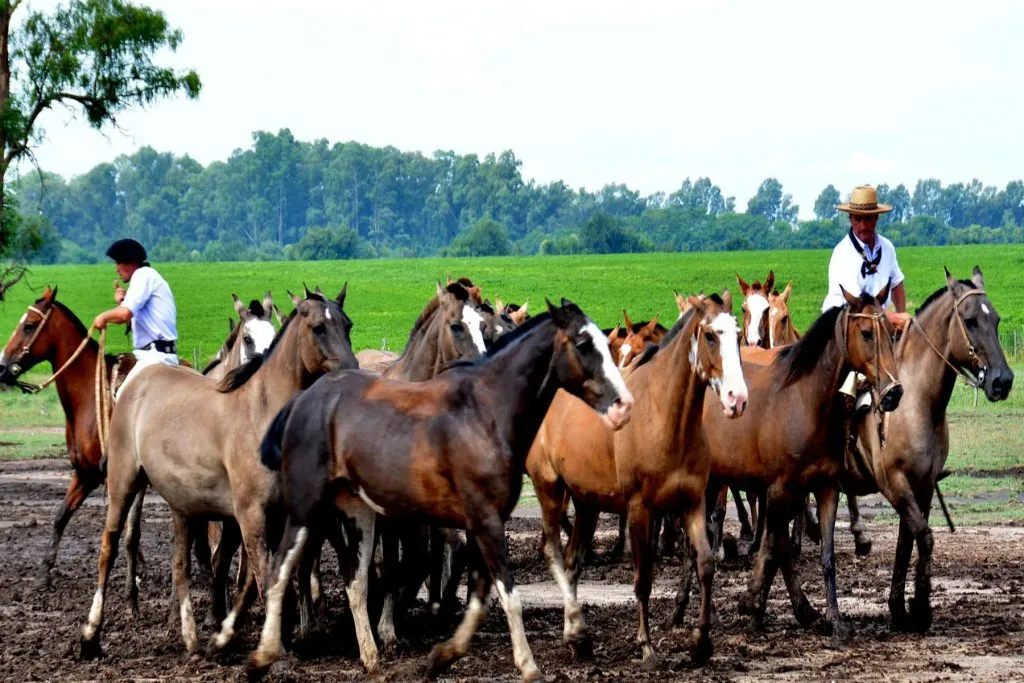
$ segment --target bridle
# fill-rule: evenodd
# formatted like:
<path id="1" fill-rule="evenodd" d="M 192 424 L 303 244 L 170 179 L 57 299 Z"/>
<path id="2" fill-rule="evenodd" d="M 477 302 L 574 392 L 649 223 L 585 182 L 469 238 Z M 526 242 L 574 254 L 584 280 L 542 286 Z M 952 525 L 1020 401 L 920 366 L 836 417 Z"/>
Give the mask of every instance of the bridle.
<path id="1" fill-rule="evenodd" d="M 17 357 L 13 359 L 7 371 L 16 379 L 23 371 L 21 364 L 42 332 L 54 309 L 52 305 L 45 313 L 30 304 L 7 342 L 8 345 L 15 337 L 19 328 L 23 325 L 29 312 L 35 313 L 41 317 L 38 326 L 29 339 L 22 347 Z M 24 392 L 32 394 L 38 393 L 54 382 L 79 356 L 85 348 L 90 340 L 95 326 L 89 328 L 89 330 L 77 349 L 67 361 L 52 375 L 40 385 L 36 385 L 17 380 L 14 384 Z M 99 356 L 101 363 L 104 357 L 102 351 Z"/>
<path id="2" fill-rule="evenodd" d="M 857 318 L 870 319 L 871 321 L 875 345 L 875 354 L 874 359 L 875 363 L 876 379 L 884 374 L 890 381 L 890 388 L 899 385 L 897 378 L 881 365 L 881 345 L 883 332 L 888 339 L 888 333 L 884 328 L 882 321 L 885 313 L 851 313 L 848 309 L 844 309 L 843 315 L 845 319 L 841 324 L 843 341 L 843 351 L 848 354 L 848 328 L 851 318 Z"/>
<path id="3" fill-rule="evenodd" d="M 976 376 L 961 366 L 954 365 L 938 348 L 925 331 L 916 317 L 911 318 L 912 325 L 917 328 L 935 354 L 950 368 L 960 376 L 966 384 L 978 389 L 984 380 L 987 365 L 981 362 L 979 357 L 967 331 L 960 307 L 964 300 L 971 296 L 985 295 L 985 290 L 973 289 L 966 292 L 954 300 L 953 309 L 953 315 L 966 343 L 969 358 L 974 367 L 980 367 Z"/>

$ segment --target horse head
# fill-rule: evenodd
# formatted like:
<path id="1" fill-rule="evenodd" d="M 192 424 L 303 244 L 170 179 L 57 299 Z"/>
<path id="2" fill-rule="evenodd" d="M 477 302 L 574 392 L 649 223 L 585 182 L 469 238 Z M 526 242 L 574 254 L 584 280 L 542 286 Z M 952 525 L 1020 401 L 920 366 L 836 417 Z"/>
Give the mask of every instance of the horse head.
<path id="1" fill-rule="evenodd" d="M 56 305 L 57 288 L 46 287 L 41 298 L 28 306 L 4 348 L 0 352 L 0 382 L 10 385 L 16 384 L 19 376 L 40 362 L 46 360 L 54 360 L 57 339 L 54 333 L 54 326 L 47 324 L 55 311 L 60 311 L 60 307 Z M 85 335 L 84 328 L 80 334 Z"/>
<path id="2" fill-rule="evenodd" d="M 628 323 L 626 336 L 622 340 L 618 352 L 618 365 L 620 369 L 626 368 L 632 360 L 643 352 L 649 342 L 658 342 L 662 336 L 658 326 L 658 315 L 656 314 L 652 320 L 635 331 L 633 329 L 634 325 Z"/>
<path id="3" fill-rule="evenodd" d="M 270 345 L 276 335 L 276 331 L 271 321 L 273 306 L 271 292 L 267 291 L 262 302 L 252 299 L 247 307 L 233 292 L 232 297 L 235 309 L 239 317 L 240 330 L 237 334 L 236 345 L 239 350 L 239 363 L 243 364 L 255 356 L 264 352 Z"/>
<path id="4" fill-rule="evenodd" d="M 852 369 L 866 376 L 868 381 L 880 398 L 879 406 L 885 411 L 896 410 L 904 391 L 897 378 L 897 369 L 892 344 L 893 328 L 884 315 L 882 306 L 888 299 L 890 285 L 886 284 L 874 297 L 867 293 L 856 297 L 839 285 L 847 305 L 840 318 L 847 362 Z"/>
<path id="5" fill-rule="evenodd" d="M 788 306 L 788 300 L 791 294 L 792 282 L 789 282 L 782 293 L 772 292 L 768 298 L 769 303 L 768 314 L 768 349 L 795 341 L 796 335 L 792 323 Z"/>
<path id="6" fill-rule="evenodd" d="M 353 369 L 359 366 L 352 350 L 350 335 L 353 323 L 344 311 L 344 304 L 347 292 L 347 281 L 336 298 L 328 299 L 320 293 L 305 291 L 305 298 L 299 300 L 293 315 L 278 334 L 278 338 L 283 337 L 290 326 L 300 325 L 298 338 L 300 346 L 298 356 L 305 372 L 311 376 L 318 376 L 337 369 Z"/>
<path id="7" fill-rule="evenodd" d="M 768 319 L 769 301 L 768 296 L 774 286 L 774 272 L 770 271 L 763 284 L 757 280 L 750 284 L 745 281 L 737 274 L 737 280 L 744 298 L 742 306 L 744 314 L 743 319 L 744 340 L 747 345 L 768 348 Z"/>
<path id="8" fill-rule="evenodd" d="M 558 380 L 559 385 L 580 398 L 600 414 L 606 425 L 612 429 L 620 429 L 629 421 L 634 400 L 611 356 L 606 336 L 573 302 L 563 298 L 559 307 L 546 300 L 549 313 L 556 327 L 554 350 L 549 371 Z"/>
<path id="9" fill-rule="evenodd" d="M 712 294 L 702 298 L 691 296 L 689 302 L 697 321 L 690 344 L 690 357 L 692 370 L 711 387 L 721 402 L 726 415 L 730 417 L 740 417 L 747 407 L 748 392 L 740 361 L 739 348 L 740 329 L 732 310 L 732 294 L 726 289 L 722 295 Z"/>

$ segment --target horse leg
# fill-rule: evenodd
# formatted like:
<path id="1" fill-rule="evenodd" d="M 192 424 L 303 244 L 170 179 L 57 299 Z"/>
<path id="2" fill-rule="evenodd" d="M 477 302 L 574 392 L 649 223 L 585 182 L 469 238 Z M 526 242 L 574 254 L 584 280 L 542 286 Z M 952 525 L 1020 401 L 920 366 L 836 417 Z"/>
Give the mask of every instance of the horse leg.
<path id="1" fill-rule="evenodd" d="M 778 565 L 781 570 L 791 602 L 795 617 L 802 626 L 808 627 L 820 619 L 821 615 L 810 604 L 800 585 L 793 562 L 793 557 L 789 545 L 790 539 L 786 532 L 787 514 L 781 514 L 780 532 L 777 536 L 778 552 Z M 791 511 L 793 507 L 787 506 L 782 506 L 782 510 Z M 800 498 L 803 504 L 807 501 L 807 496 Z M 769 520 L 770 525 L 773 520 Z"/>
<path id="2" fill-rule="evenodd" d="M 467 569 L 472 549 L 471 544 L 463 542 L 455 531 L 451 531 L 447 539 L 447 544 L 451 549 L 451 568 L 448 580 L 445 584 L 441 605 L 443 611 L 455 613 L 458 602 L 457 592 L 461 584 L 461 577 Z M 467 575 L 467 603 L 473 590 L 471 577 Z"/>
<path id="3" fill-rule="evenodd" d="M 472 638 L 486 614 L 491 579 L 482 559 L 480 548 L 470 533 L 467 548 L 470 592 L 468 605 L 461 621 L 454 634 L 450 639 L 434 646 L 427 657 L 426 678 L 431 679 L 436 677 L 467 652 Z"/>
<path id="4" fill-rule="evenodd" d="M 399 538 L 397 526 L 388 520 L 382 520 L 381 542 L 383 557 L 383 568 L 382 575 L 384 587 L 384 602 L 377 628 L 377 632 L 380 643 L 380 649 L 385 655 L 394 651 L 397 645 L 397 638 L 394 625 L 394 607 L 400 584 L 399 549 Z"/>
<path id="5" fill-rule="evenodd" d="M 446 559 L 450 558 L 448 546 L 439 527 L 431 526 L 429 543 L 430 547 L 428 601 L 431 614 L 436 615 L 440 613 L 443 576 L 445 567 Z"/>
<path id="6" fill-rule="evenodd" d="M 918 633 L 926 633 L 930 628 L 932 621 L 932 611 L 930 603 L 931 583 L 931 562 L 934 542 L 932 532 L 928 523 L 932 493 L 935 489 L 933 485 L 919 491 L 916 500 L 918 501 L 919 513 L 923 518 L 923 525 L 919 525 L 915 532 L 915 539 L 917 543 L 918 553 L 917 563 L 915 569 L 915 594 L 910 606 L 910 614 L 912 626 Z"/>
<path id="7" fill-rule="evenodd" d="M 109 494 L 106 518 L 98 561 L 98 585 L 89 615 L 87 623 L 84 627 L 80 643 L 80 654 L 82 659 L 92 659 L 101 655 L 100 638 L 104 605 L 105 591 L 110 572 L 116 559 L 118 544 L 131 504 L 139 488 L 145 485 L 144 476 L 136 471 L 132 473 L 132 479 L 125 482 L 126 476 L 108 478 Z"/>
<path id="8" fill-rule="evenodd" d="M 564 607 L 564 620 L 563 639 L 579 656 L 579 649 L 589 654 L 588 643 L 589 639 L 574 588 L 570 583 L 564 567 L 560 535 L 558 529 L 562 495 L 561 487 L 555 484 L 555 492 L 548 493 L 538 486 L 534 486 L 541 506 L 542 534 L 544 555 L 550 572 L 563 595 Z M 582 517 L 577 512 L 577 527 Z"/>
<path id="9" fill-rule="evenodd" d="M 67 524 L 71 517 L 78 509 L 91 492 L 102 482 L 102 478 L 84 478 L 74 471 L 65 496 L 57 511 L 54 522 L 51 544 L 38 571 L 37 582 L 41 588 L 50 588 L 50 573 L 55 563 L 59 544 Z"/>
<path id="10" fill-rule="evenodd" d="M 919 505 L 918 499 L 903 472 L 897 471 L 889 476 L 884 494 L 893 504 L 901 518 L 901 533 L 897 548 L 897 565 L 894 569 L 893 587 L 889 600 L 890 610 L 893 617 L 893 628 L 903 629 L 908 626 L 920 632 L 926 632 L 931 624 L 930 592 L 931 588 L 930 567 L 933 544 L 932 532 L 928 524 L 927 513 L 930 506 L 931 489 L 922 492 L 921 500 L 923 505 Z M 908 623 L 905 617 L 902 590 L 906 575 L 906 566 L 909 562 L 910 542 L 907 538 L 907 547 L 900 547 L 904 540 L 904 522 L 918 548 L 918 558 L 915 570 L 915 593 L 911 606 L 911 617 Z M 898 607 L 893 606 L 897 598 L 900 603 Z M 899 578 L 900 591 L 895 590 Z"/>
<path id="11" fill-rule="evenodd" d="M 205 625 L 212 626 L 219 624 L 227 617 L 227 607 L 229 600 L 228 590 L 227 586 L 232 558 L 241 543 L 241 537 L 239 528 L 233 520 L 224 520 L 223 528 L 218 530 L 218 539 L 212 560 L 211 603 Z"/>
<path id="12" fill-rule="evenodd" d="M 349 570 L 350 579 L 346 581 L 346 591 L 354 624 L 362 662 L 369 676 L 377 675 L 380 668 L 379 656 L 368 614 L 368 588 L 369 572 L 374 553 L 376 513 L 367 507 L 361 500 L 352 498 L 346 495 L 338 500 L 341 510 L 350 519 L 354 529 L 353 534 L 349 535 L 350 546 L 357 546 L 358 550 Z"/>
<path id="13" fill-rule="evenodd" d="M 693 553 L 694 546 L 690 543 L 681 543 L 677 548 L 681 569 L 680 582 L 674 600 L 675 606 L 670 621 L 670 627 L 683 627 L 685 620 L 685 613 L 688 607 L 694 576 L 696 569 Z"/>
<path id="14" fill-rule="evenodd" d="M 643 662 L 653 664 L 654 651 L 650 641 L 649 628 L 649 599 L 652 586 L 653 562 L 651 542 L 649 536 L 651 532 L 650 513 L 644 502 L 638 495 L 629 501 L 628 510 L 629 532 L 634 566 L 634 590 L 638 605 L 638 624 L 636 640 L 641 649 Z M 706 523 L 702 518 L 701 523 L 702 534 Z"/>
<path id="15" fill-rule="evenodd" d="M 855 554 L 858 556 L 865 556 L 870 554 L 872 547 L 872 539 L 868 535 L 859 510 L 858 500 L 856 496 L 852 495 L 847 495 L 847 505 L 850 517 L 850 531 L 854 535 L 855 543 Z"/>
<path id="16" fill-rule="evenodd" d="M 318 581 L 316 591 L 316 596 L 314 597 L 313 579 L 320 560 L 324 536 L 319 526 L 310 528 L 298 565 L 299 623 L 299 638 L 308 638 L 312 629 L 314 618 L 316 600 L 320 597 Z"/>
<path id="17" fill-rule="evenodd" d="M 800 511 L 793 519 L 790 545 L 792 557 L 795 561 L 799 561 L 802 554 L 802 541 L 807 523 L 807 517 L 804 511 L 810 506 L 810 498 L 809 494 L 802 499 Z"/>
<path id="18" fill-rule="evenodd" d="M 283 653 L 281 620 L 285 595 L 290 580 L 291 574 L 303 553 L 310 527 L 298 526 L 290 517 L 286 523 L 284 534 L 274 559 L 272 570 L 273 582 L 269 585 L 266 596 L 266 615 L 258 647 L 250 657 L 246 667 L 250 680 L 260 679 Z M 218 634 L 216 646 L 221 641 Z M 225 646 L 229 638 L 224 640 Z"/>
<path id="19" fill-rule="evenodd" d="M 766 512 L 767 504 L 766 493 L 751 493 L 749 500 L 752 512 L 756 509 L 756 514 L 752 513 L 755 519 L 755 528 L 754 539 L 748 550 L 748 557 L 756 557 L 759 553 L 765 536 L 767 517 Z"/>
<path id="20" fill-rule="evenodd" d="M 267 555 L 264 543 L 266 523 L 262 507 L 255 501 L 249 508 L 236 509 L 236 520 L 240 530 L 244 551 L 250 557 L 244 586 L 237 595 L 231 611 L 221 624 L 220 630 L 211 643 L 211 649 L 215 651 L 224 649 L 234 637 L 239 622 L 244 616 L 253 599 L 263 593 L 263 587 L 266 576 L 266 567 Z"/>
<path id="21" fill-rule="evenodd" d="M 130 508 L 125 531 L 126 558 L 127 562 L 126 575 L 126 599 L 128 603 L 131 616 L 136 619 L 139 615 L 138 596 L 138 588 L 139 582 L 137 565 L 140 552 L 141 522 L 143 505 L 146 487 L 143 487 L 138 493 Z"/>
<path id="22" fill-rule="evenodd" d="M 706 510 L 703 496 L 699 496 L 697 504 L 692 506 L 684 514 L 685 522 L 689 537 L 696 554 L 696 566 L 701 588 L 701 598 L 698 628 L 694 631 L 694 641 L 691 655 L 695 664 L 702 665 L 709 660 L 713 652 L 713 646 L 710 636 L 713 609 L 712 598 L 712 587 L 715 571 L 715 564 L 706 533 Z"/>
<path id="23" fill-rule="evenodd" d="M 619 559 L 624 553 L 627 530 L 627 516 L 621 513 L 618 517 L 618 534 L 615 542 L 613 546 L 610 550 L 607 556 L 610 559 Z"/>
<path id="24" fill-rule="evenodd" d="M 754 535 L 751 517 L 754 514 L 753 507 L 751 507 L 751 516 L 748 516 L 747 511 L 742 499 L 741 493 L 737 487 L 731 486 L 730 488 L 733 498 L 741 528 L 740 537 L 740 541 L 752 542 Z M 725 504 L 723 501 L 723 508 Z"/>
<path id="25" fill-rule="evenodd" d="M 818 504 L 818 518 L 821 536 L 821 562 L 826 589 L 827 617 L 832 626 L 833 640 L 837 642 L 846 637 L 848 631 L 842 622 L 838 606 L 836 586 L 836 565 L 834 545 L 834 538 L 836 514 L 838 506 L 839 491 L 837 486 L 831 485 L 815 494 Z"/>
<path id="26" fill-rule="evenodd" d="M 810 503 L 810 498 L 808 495 L 807 504 L 804 508 L 803 513 L 805 521 L 805 531 L 807 538 L 816 544 L 820 545 L 821 541 L 819 520 L 815 517 L 814 507 Z"/>
<path id="27" fill-rule="evenodd" d="M 779 545 L 778 536 L 788 534 L 788 522 L 785 515 L 781 515 L 781 521 L 774 519 L 770 520 L 769 516 L 780 516 L 772 510 L 778 506 L 767 504 L 767 494 L 761 498 L 758 525 L 761 530 L 757 538 L 761 539 L 760 545 L 746 593 L 741 596 L 738 611 L 751 615 L 754 628 L 762 628 L 767 604 L 767 598 L 778 569 Z"/>
<path id="28" fill-rule="evenodd" d="M 897 631 L 904 631 L 909 629 L 909 618 L 905 601 L 905 584 L 913 547 L 913 535 L 909 525 L 905 518 L 901 514 L 893 569 L 893 573 L 888 603 L 891 619 L 891 629 Z"/>
<path id="29" fill-rule="evenodd" d="M 209 531 L 211 523 L 199 520 L 190 522 L 191 549 L 194 553 L 199 569 L 201 580 L 205 581 L 208 577 L 212 583 L 213 574 L 211 540 Z"/>
<path id="30" fill-rule="evenodd" d="M 711 506 L 711 510 L 710 521 L 707 523 L 710 529 L 711 541 L 711 545 L 714 556 L 720 561 L 724 559 L 724 549 L 723 545 L 724 537 L 724 522 L 726 515 L 726 507 L 728 500 L 729 487 L 721 486 L 714 498 L 714 502 Z M 742 503 L 740 503 L 736 509 L 742 508 Z M 707 493 L 705 495 L 709 497 Z"/>
<path id="31" fill-rule="evenodd" d="M 173 575 L 173 581 L 176 591 L 179 605 L 181 622 L 181 633 L 187 651 L 190 655 L 196 653 L 198 646 L 196 629 L 190 597 L 189 582 L 187 565 L 188 561 L 190 525 L 188 519 L 180 513 L 172 509 L 172 516 L 174 527 L 174 547 L 172 557 Z"/>

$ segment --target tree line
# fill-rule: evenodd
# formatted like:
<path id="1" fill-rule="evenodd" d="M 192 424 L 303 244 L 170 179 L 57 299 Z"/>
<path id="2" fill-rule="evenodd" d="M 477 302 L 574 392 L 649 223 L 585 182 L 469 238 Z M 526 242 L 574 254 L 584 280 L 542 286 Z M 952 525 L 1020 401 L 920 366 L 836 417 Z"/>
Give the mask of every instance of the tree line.
<path id="1" fill-rule="evenodd" d="M 593 192 L 558 181 L 542 184 L 522 179 L 521 162 L 512 151 L 483 156 L 442 151 L 429 155 L 355 143 L 300 142 L 287 130 L 253 133 L 253 145 L 209 166 L 146 147 L 69 180 L 50 173 L 27 173 L 9 185 L 8 201 L 14 202 L 29 232 L 35 262 L 94 263 L 112 240 L 131 235 L 148 246 L 152 259 L 209 261 L 410 257 L 438 255 L 552 254 L 810 248 L 832 247 L 848 231 L 847 217 L 834 209 L 842 195 L 831 183 L 823 189 L 814 205 L 815 220 L 798 221 L 798 208 L 776 178 L 765 178 L 743 213 L 736 211 L 736 201 L 708 178 L 686 179 L 675 192 L 643 195 L 624 184 L 609 184 Z M 976 180 L 944 186 L 937 179 L 924 179 L 912 187 L 879 185 L 879 200 L 893 205 L 893 212 L 881 218 L 880 229 L 898 245 L 926 245 L 1024 242 L 1024 182 L 1017 179 L 1001 190 Z"/>

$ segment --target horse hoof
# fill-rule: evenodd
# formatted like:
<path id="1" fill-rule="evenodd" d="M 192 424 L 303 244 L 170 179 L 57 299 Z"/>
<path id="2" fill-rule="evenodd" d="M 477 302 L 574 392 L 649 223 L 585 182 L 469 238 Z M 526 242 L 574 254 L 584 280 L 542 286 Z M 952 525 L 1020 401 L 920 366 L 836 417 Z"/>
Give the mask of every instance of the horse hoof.
<path id="1" fill-rule="evenodd" d="M 99 640 L 98 634 L 91 639 L 83 637 L 80 641 L 80 658 L 83 660 L 93 660 L 102 657 L 102 651 Z"/>
<path id="2" fill-rule="evenodd" d="M 539 670 L 535 666 L 522 674 L 522 679 L 524 683 L 535 683 L 539 681 L 543 680 L 543 676 Z"/>
<path id="3" fill-rule="evenodd" d="M 832 624 L 831 635 L 833 648 L 841 648 L 844 646 L 850 635 L 850 631 L 848 627 L 841 622 L 839 622 Z"/>
<path id="4" fill-rule="evenodd" d="M 795 615 L 799 624 L 805 628 L 811 627 L 822 620 L 822 615 L 815 609 L 808 604 L 810 603 L 805 603 L 797 610 Z"/>
<path id="5" fill-rule="evenodd" d="M 585 661 L 593 658 L 593 642 L 591 637 L 586 633 L 581 633 L 568 639 L 567 643 L 571 648 L 574 660 L 581 661 Z"/>
<path id="6" fill-rule="evenodd" d="M 652 647 L 648 644 L 642 646 L 642 666 L 645 671 L 654 671 L 658 669 L 659 665 L 659 659 Z"/>
<path id="7" fill-rule="evenodd" d="M 674 609 L 667 625 L 669 629 L 683 627 L 685 622 L 685 617 L 686 605 L 679 605 Z"/>
<path id="8" fill-rule="evenodd" d="M 258 659 L 255 653 L 248 661 L 246 667 L 246 673 L 248 681 L 258 681 L 265 677 L 269 670 L 272 663 L 264 663 Z"/>
<path id="9" fill-rule="evenodd" d="M 753 615 L 755 614 L 753 597 L 749 593 L 743 593 L 739 598 L 737 608 L 738 613 L 742 615 Z"/>
<path id="10" fill-rule="evenodd" d="M 454 656 L 444 642 L 437 645 L 432 649 L 427 658 L 425 670 L 425 677 L 429 680 L 434 680 L 446 669 L 450 666 Z"/>
<path id="11" fill-rule="evenodd" d="M 864 541 L 859 540 L 855 541 L 855 555 L 861 557 L 869 555 L 872 549 L 872 541 L 868 539 Z"/>
<path id="12" fill-rule="evenodd" d="M 696 666 L 702 666 L 708 662 L 712 656 L 714 651 L 713 644 L 709 635 L 698 630 L 694 631 L 694 643 L 691 652 L 691 659 Z"/>
<path id="13" fill-rule="evenodd" d="M 911 629 L 915 632 L 923 634 L 928 632 L 931 626 L 932 620 L 932 613 L 930 605 L 926 602 L 922 604 L 915 599 L 912 603 L 909 620 Z"/>

